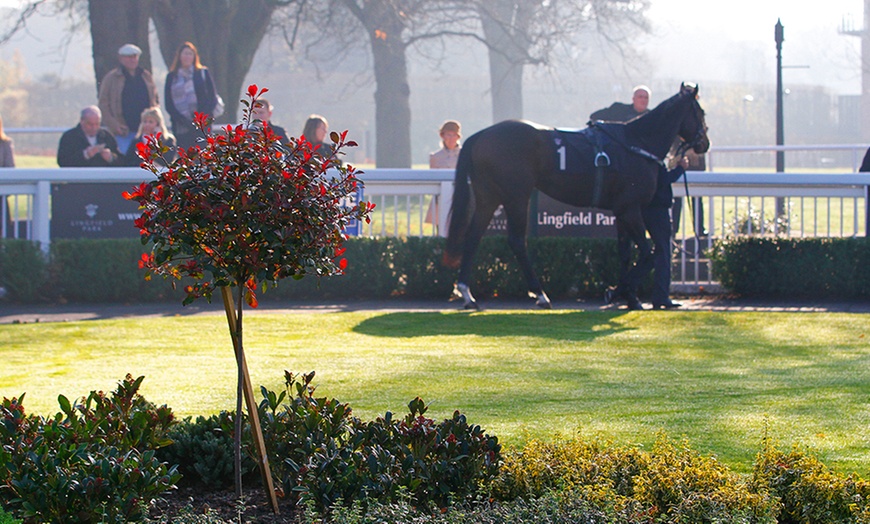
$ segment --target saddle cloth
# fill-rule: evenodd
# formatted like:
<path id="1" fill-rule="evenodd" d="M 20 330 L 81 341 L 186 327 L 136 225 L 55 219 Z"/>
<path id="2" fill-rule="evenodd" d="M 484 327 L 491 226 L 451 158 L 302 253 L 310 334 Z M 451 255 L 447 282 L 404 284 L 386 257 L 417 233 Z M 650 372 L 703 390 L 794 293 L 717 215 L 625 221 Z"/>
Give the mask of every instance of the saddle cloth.
<path id="1" fill-rule="evenodd" d="M 556 160 L 556 171 L 569 176 L 590 176 L 596 171 L 596 156 L 599 167 L 603 167 L 604 172 L 619 171 L 624 156 L 627 150 L 615 140 L 625 143 L 625 130 L 623 125 L 599 123 L 592 127 L 581 129 L 555 128 L 552 132 L 552 140 L 553 154 Z"/>

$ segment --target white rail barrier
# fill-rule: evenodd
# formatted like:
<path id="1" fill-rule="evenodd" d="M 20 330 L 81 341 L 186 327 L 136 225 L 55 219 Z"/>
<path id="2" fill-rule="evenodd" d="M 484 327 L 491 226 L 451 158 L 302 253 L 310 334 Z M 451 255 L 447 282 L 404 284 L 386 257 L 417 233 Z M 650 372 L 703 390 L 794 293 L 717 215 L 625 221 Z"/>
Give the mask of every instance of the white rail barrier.
<path id="1" fill-rule="evenodd" d="M 711 282 L 709 262 L 698 252 L 712 244 L 714 238 L 737 234 L 774 235 L 796 237 L 820 237 L 867 236 L 870 173 L 778 173 L 688 172 L 689 196 L 702 199 L 704 206 L 704 219 L 709 235 L 696 239 L 692 230 L 692 217 L 685 205 L 677 238 L 681 246 L 675 282 L 702 284 Z M 369 236 L 435 236 L 445 234 L 453 183 L 453 170 L 371 169 L 360 175 L 365 184 L 365 198 L 378 204 L 371 223 L 364 226 L 361 234 Z M 152 175 L 138 168 L 115 168 L 13 169 L 0 169 L 0 206 L 3 237 L 26 238 L 37 241 L 47 250 L 51 240 L 51 184 L 105 182 L 138 184 Z M 674 185 L 675 196 L 683 196 L 686 192 L 681 182 Z"/>

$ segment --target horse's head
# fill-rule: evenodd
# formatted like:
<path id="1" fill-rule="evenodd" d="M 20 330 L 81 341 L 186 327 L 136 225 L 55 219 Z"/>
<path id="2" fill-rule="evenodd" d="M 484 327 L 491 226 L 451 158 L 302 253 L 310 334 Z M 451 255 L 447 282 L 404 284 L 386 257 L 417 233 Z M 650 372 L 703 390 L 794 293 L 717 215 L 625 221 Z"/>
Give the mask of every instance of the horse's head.
<path id="1" fill-rule="evenodd" d="M 687 149 L 692 148 L 697 154 L 706 153 L 710 146 L 710 142 L 707 133 L 707 127 L 705 121 L 705 114 L 698 101 L 698 85 L 684 82 L 681 86 L 679 96 L 685 99 L 690 108 L 686 117 L 682 120 L 678 134 L 685 142 Z"/>

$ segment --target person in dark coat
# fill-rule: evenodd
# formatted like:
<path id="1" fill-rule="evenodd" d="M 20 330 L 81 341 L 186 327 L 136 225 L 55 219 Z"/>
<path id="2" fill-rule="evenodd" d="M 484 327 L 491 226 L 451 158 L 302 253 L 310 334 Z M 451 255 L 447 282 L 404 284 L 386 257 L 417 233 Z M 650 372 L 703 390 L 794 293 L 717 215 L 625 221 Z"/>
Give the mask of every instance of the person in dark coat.
<path id="1" fill-rule="evenodd" d="M 648 274 L 650 270 L 654 270 L 653 288 L 651 298 L 653 309 L 671 309 L 681 307 L 682 304 L 672 301 L 669 296 L 671 279 L 671 237 L 672 227 L 670 209 L 673 204 L 673 195 L 672 184 L 685 175 L 685 169 L 688 165 L 688 159 L 684 156 L 673 170 L 668 170 L 663 166 L 659 170 L 656 190 L 652 199 L 642 212 L 642 216 L 653 245 L 653 257 L 639 260 L 638 265 L 630 274 L 630 278 L 626 288 L 619 287 L 608 291 L 609 299 L 620 296 L 627 298 L 629 309 L 644 309 L 636 297 L 636 292 L 641 282 Z"/>
<path id="2" fill-rule="evenodd" d="M 590 122 L 600 121 L 624 123 L 644 114 L 649 111 L 649 103 L 651 95 L 651 91 L 646 85 L 639 85 L 633 88 L 632 103 L 628 104 L 619 102 L 615 102 L 609 107 L 598 110 L 590 115 Z"/>
<path id="3" fill-rule="evenodd" d="M 267 125 L 271 128 L 275 135 L 279 137 L 281 144 L 287 146 L 290 144 L 288 135 L 286 131 L 283 127 L 276 125 L 271 121 L 273 109 L 272 104 L 266 99 L 260 98 L 251 112 L 252 122 L 259 121 L 259 125 Z"/>
<path id="4" fill-rule="evenodd" d="M 101 126 L 101 110 L 96 106 L 88 106 L 81 111 L 80 122 L 77 126 L 65 132 L 60 139 L 57 155 L 57 162 L 60 167 L 106 167 L 115 166 L 120 156 L 115 138 L 109 130 Z"/>
<path id="5" fill-rule="evenodd" d="M 859 169 L 859 172 L 870 172 L 870 150 L 869 148 L 867 152 L 866 152 L 861 165 Z"/>
<path id="6" fill-rule="evenodd" d="M 645 85 L 638 85 L 632 89 L 632 100 L 630 104 L 615 102 L 609 107 L 598 110 L 590 115 L 590 122 L 602 121 L 616 123 L 625 123 L 649 112 L 649 105 L 651 94 L 650 88 Z M 619 234 L 617 240 L 617 246 L 620 265 L 620 274 L 626 274 L 631 266 L 632 262 L 631 240 L 627 235 Z M 632 295 L 624 297 L 630 309 L 642 309 L 642 306 L 636 296 Z M 624 296 L 621 294 L 615 294 L 610 288 L 605 295 L 605 302 L 611 303 L 614 298 Z"/>
<path id="7" fill-rule="evenodd" d="M 217 116 L 223 111 L 212 77 L 207 67 L 201 64 L 196 47 L 191 42 L 184 42 L 179 48 L 166 79 L 164 98 L 167 110 L 171 119 L 172 129 L 179 147 L 187 148 L 195 144 L 197 132 L 192 123 L 194 112 Z"/>

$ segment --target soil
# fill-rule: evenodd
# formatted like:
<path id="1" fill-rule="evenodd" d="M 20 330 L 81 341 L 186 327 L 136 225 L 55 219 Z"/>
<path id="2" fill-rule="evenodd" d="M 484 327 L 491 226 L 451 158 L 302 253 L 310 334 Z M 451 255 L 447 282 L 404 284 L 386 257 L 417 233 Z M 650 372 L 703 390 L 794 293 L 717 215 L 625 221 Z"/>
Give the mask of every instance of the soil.
<path id="1" fill-rule="evenodd" d="M 243 490 L 244 504 L 240 504 L 233 489 L 223 490 L 210 490 L 199 487 L 181 487 L 164 495 L 161 500 L 154 502 L 151 514 L 152 519 L 164 518 L 166 522 L 172 522 L 186 507 L 196 515 L 203 515 L 209 512 L 225 522 L 266 524 L 289 523 L 297 522 L 295 509 L 291 501 L 283 498 L 278 498 L 279 513 L 275 514 L 264 490 L 258 486 L 251 485 Z"/>

